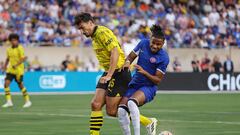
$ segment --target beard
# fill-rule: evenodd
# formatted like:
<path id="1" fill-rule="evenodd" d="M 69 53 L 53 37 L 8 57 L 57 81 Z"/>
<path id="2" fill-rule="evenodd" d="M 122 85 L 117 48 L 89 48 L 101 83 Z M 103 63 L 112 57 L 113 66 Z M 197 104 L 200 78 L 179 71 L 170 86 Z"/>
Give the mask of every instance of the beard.
<path id="1" fill-rule="evenodd" d="M 153 53 L 157 53 L 159 51 L 157 49 L 151 48 L 151 52 Z"/>

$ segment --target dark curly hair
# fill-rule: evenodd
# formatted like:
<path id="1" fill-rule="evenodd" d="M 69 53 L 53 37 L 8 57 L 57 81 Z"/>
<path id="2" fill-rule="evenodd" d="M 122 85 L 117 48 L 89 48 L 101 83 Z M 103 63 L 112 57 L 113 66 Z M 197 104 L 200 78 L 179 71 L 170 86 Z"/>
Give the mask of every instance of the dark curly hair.
<path id="1" fill-rule="evenodd" d="M 94 22 L 94 18 L 92 17 L 90 13 L 87 13 L 83 12 L 81 13 L 76 15 L 74 19 L 74 25 L 77 25 L 82 22 L 86 22 L 90 21 Z"/>
<path id="2" fill-rule="evenodd" d="M 156 38 L 159 38 L 165 40 L 165 38 L 164 34 L 160 25 L 155 25 L 157 24 L 153 25 L 150 29 L 152 33 L 152 36 Z"/>
<path id="3" fill-rule="evenodd" d="M 17 39 L 19 42 L 19 35 L 15 33 L 11 33 L 8 37 L 8 40 L 11 41 L 13 39 Z"/>

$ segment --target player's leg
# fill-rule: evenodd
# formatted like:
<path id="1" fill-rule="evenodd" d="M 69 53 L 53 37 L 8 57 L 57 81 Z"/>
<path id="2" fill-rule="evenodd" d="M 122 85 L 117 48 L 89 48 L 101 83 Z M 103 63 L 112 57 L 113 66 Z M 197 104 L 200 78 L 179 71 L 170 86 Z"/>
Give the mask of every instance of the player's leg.
<path id="1" fill-rule="evenodd" d="M 100 130 L 103 124 L 103 118 L 102 107 L 104 106 L 105 102 L 106 90 L 104 89 L 98 88 L 97 87 L 96 92 L 93 98 L 92 97 L 91 106 L 91 111 L 92 109 L 90 120 L 90 135 L 98 135 L 100 134 Z"/>
<path id="2" fill-rule="evenodd" d="M 132 112 L 136 114 L 132 114 L 137 118 L 136 115 L 137 117 L 139 110 L 137 106 L 141 106 L 148 102 L 152 101 L 154 97 L 156 94 L 157 87 L 155 86 L 150 86 L 146 87 L 143 87 L 139 88 L 139 90 L 132 95 L 130 99 L 133 101 L 129 100 L 128 104 L 131 103 L 131 108 L 129 105 L 130 115 Z M 154 118 L 148 118 L 144 116 L 140 116 L 142 123 L 145 123 L 147 129 L 148 135 L 155 135 L 156 133 L 157 120 Z M 136 128 L 140 127 L 138 121 L 134 122 L 133 119 L 135 118 L 132 118 L 133 124 L 133 127 L 137 126 L 136 127 Z M 132 115 L 130 116 L 132 117 Z M 136 104 L 133 104 L 134 103 Z"/>
<path id="3" fill-rule="evenodd" d="M 118 116 L 117 115 L 118 106 L 122 98 L 123 97 L 112 97 L 106 96 L 106 111 L 107 115 L 114 117 Z"/>
<path id="4" fill-rule="evenodd" d="M 121 127 L 123 131 L 124 135 L 131 135 L 130 125 L 129 110 L 127 106 L 128 98 L 129 97 L 123 97 L 119 105 L 118 110 L 118 119 Z"/>
<path id="5" fill-rule="evenodd" d="M 23 108 L 27 108 L 31 106 L 32 104 L 30 100 L 30 97 L 28 93 L 27 92 L 26 88 L 24 87 L 23 80 L 23 75 L 19 76 L 16 76 L 16 82 L 18 83 L 18 87 L 19 87 L 22 93 L 25 103 L 23 106 Z"/>
<path id="6" fill-rule="evenodd" d="M 139 90 L 135 92 L 129 99 L 127 103 L 129 109 L 132 122 L 134 130 L 134 135 L 140 135 L 140 112 L 138 106 L 140 106 L 144 104 L 145 100 L 145 96 L 143 92 Z"/>
<path id="7" fill-rule="evenodd" d="M 94 97 L 92 98 L 91 105 L 91 109 L 90 124 L 90 135 L 98 135 L 100 134 L 100 130 L 103 124 L 103 117 L 102 108 L 105 104 L 106 90 L 108 86 L 108 83 L 103 84 L 103 83 L 98 82 L 97 86 L 96 87 L 96 91 Z M 103 76 L 107 75 L 106 74 L 106 72 L 101 75 Z"/>
<path id="8" fill-rule="evenodd" d="M 107 88 L 106 105 L 106 111 L 109 116 L 111 116 L 116 117 L 117 115 L 118 110 L 118 106 L 122 98 L 125 94 L 128 88 L 128 85 L 131 80 L 131 74 L 129 70 L 125 69 L 126 70 L 116 70 L 113 75 L 111 81 L 110 79 L 109 84 Z"/>
<path id="9" fill-rule="evenodd" d="M 135 88 L 132 88 L 128 89 L 121 101 L 119 105 L 118 112 L 118 119 L 120 123 L 122 129 L 124 133 L 124 135 L 129 135 L 130 133 L 130 123 L 129 110 L 127 106 L 127 104 L 129 97 L 131 97 L 137 90 Z M 140 119 L 141 125 L 142 123 L 145 127 L 146 126 L 153 122 L 148 118 L 140 114 Z"/>
<path id="10" fill-rule="evenodd" d="M 13 106 L 13 105 L 10 92 L 10 86 L 9 88 L 11 81 L 12 83 L 12 81 L 14 77 L 14 75 L 12 74 L 7 73 L 6 76 L 4 84 L 4 89 L 5 93 L 6 103 L 3 105 L 1 106 L 4 108 Z"/>

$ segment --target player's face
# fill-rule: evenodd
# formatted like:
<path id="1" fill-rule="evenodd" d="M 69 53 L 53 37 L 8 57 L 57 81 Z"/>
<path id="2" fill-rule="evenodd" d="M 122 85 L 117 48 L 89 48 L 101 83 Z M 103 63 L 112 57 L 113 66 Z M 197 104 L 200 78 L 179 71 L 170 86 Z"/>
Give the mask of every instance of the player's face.
<path id="1" fill-rule="evenodd" d="M 16 47 L 19 43 L 20 42 L 16 39 L 11 39 L 10 41 L 13 47 Z"/>
<path id="2" fill-rule="evenodd" d="M 79 23 L 78 27 L 79 31 L 80 29 L 81 31 L 86 37 L 90 37 L 91 36 L 93 32 L 93 28 L 92 27 L 93 23 L 90 21 L 86 22 L 83 22 Z"/>
<path id="3" fill-rule="evenodd" d="M 150 46 L 151 50 L 153 53 L 157 53 L 162 47 L 164 44 L 164 40 L 159 38 L 151 37 L 151 41 Z"/>

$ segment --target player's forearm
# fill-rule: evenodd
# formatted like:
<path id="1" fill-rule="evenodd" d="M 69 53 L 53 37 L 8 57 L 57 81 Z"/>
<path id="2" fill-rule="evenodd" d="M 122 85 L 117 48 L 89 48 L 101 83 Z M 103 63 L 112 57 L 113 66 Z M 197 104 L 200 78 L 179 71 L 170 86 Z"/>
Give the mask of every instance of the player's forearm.
<path id="1" fill-rule="evenodd" d="M 130 64 L 134 61 L 137 56 L 133 51 L 127 56 L 126 61 L 127 62 L 131 63 Z"/>
<path id="2" fill-rule="evenodd" d="M 110 62 L 110 66 L 108 71 L 107 76 L 112 76 L 117 66 L 118 61 L 119 57 L 119 53 L 117 49 L 117 47 L 116 47 L 112 49 L 111 53 Z"/>
<path id="3" fill-rule="evenodd" d="M 158 76 L 152 75 L 149 73 L 145 71 L 143 75 L 144 75 L 149 79 L 155 84 L 156 84 L 156 85 L 160 83 L 163 77 L 159 78 Z"/>
<path id="4" fill-rule="evenodd" d="M 5 61 L 4 68 L 6 68 L 9 62 L 9 61 L 8 57 Z"/>

